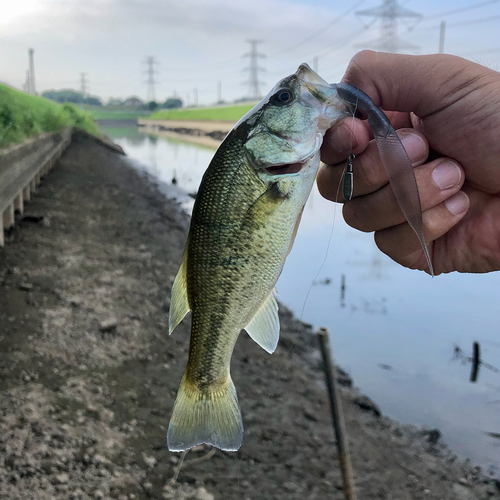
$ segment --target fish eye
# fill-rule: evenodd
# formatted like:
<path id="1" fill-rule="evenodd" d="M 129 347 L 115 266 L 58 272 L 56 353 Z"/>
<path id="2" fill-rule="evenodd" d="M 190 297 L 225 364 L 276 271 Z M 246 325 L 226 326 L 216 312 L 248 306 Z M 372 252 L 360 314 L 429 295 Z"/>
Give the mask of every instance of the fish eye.
<path id="1" fill-rule="evenodd" d="M 280 89 L 274 94 L 273 98 L 273 102 L 278 105 L 283 105 L 287 104 L 292 101 L 293 97 L 293 95 L 291 91 L 287 89 Z"/>

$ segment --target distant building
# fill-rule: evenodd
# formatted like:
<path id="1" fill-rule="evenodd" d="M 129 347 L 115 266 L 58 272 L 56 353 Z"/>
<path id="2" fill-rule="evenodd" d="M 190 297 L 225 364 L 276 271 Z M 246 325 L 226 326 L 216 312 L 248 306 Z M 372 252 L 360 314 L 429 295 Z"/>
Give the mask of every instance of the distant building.
<path id="1" fill-rule="evenodd" d="M 123 102 L 124 107 L 125 106 L 139 106 L 144 105 L 144 102 L 140 99 L 136 97 L 131 97 L 127 99 Z"/>

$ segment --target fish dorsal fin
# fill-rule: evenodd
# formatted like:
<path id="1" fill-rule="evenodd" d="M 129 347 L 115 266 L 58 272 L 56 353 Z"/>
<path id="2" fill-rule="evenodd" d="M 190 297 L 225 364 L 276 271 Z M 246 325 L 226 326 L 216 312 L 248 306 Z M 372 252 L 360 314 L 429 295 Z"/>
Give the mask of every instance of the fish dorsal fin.
<path id="1" fill-rule="evenodd" d="M 182 262 L 172 287 L 169 314 L 169 334 L 171 334 L 176 327 L 182 320 L 190 310 L 187 292 L 187 266 L 186 262 L 187 258 L 187 251 L 185 249 Z"/>
<path id="2" fill-rule="evenodd" d="M 274 295 L 274 289 L 261 306 L 251 321 L 245 328 L 250 337 L 259 345 L 269 353 L 273 353 L 277 346 L 279 338 L 279 329 L 280 331 L 278 312 L 278 305 Z"/>

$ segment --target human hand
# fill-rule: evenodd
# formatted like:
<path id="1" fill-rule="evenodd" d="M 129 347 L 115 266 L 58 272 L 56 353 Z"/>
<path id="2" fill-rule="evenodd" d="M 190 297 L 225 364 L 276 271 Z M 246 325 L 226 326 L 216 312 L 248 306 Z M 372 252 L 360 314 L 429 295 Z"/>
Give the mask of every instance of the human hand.
<path id="1" fill-rule="evenodd" d="M 363 90 L 386 112 L 406 148 L 413 165 L 419 189 L 423 214 L 424 233 L 433 263 L 435 274 L 451 272 L 485 272 L 500 270 L 500 73 L 463 59 L 447 55 L 412 56 L 364 51 L 354 56 L 342 80 Z M 341 121 L 326 133 L 322 149 L 323 165 L 318 175 L 318 188 L 325 198 L 335 200 L 349 150 L 357 156 L 353 163 L 354 181 L 353 199 L 345 203 L 343 212 L 346 222 L 354 228 L 368 232 L 375 231 L 375 242 L 382 251 L 404 266 L 428 271 L 424 255 L 417 239 L 398 206 L 367 123 L 353 117 Z"/>

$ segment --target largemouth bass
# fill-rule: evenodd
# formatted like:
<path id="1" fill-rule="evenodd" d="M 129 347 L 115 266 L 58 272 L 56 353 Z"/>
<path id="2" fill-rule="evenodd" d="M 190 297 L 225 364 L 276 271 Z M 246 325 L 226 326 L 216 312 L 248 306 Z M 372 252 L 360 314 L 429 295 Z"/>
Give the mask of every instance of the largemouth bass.
<path id="1" fill-rule="evenodd" d="M 293 243 L 303 209 L 314 182 L 320 161 L 319 151 L 325 132 L 337 121 L 353 112 L 351 98 L 360 98 L 353 87 L 330 85 L 304 64 L 292 75 L 280 81 L 262 101 L 238 122 L 219 147 L 202 180 L 194 206 L 189 234 L 180 269 L 173 285 L 169 318 L 170 334 L 188 312 L 193 312 L 188 365 L 181 382 L 167 434 L 168 446 L 171 451 L 182 451 L 203 443 L 225 450 L 238 450 L 242 442 L 243 426 L 235 388 L 230 375 L 230 362 L 234 346 L 242 328 L 270 354 L 275 350 L 279 337 L 278 307 L 274 294 L 274 288 Z"/>

